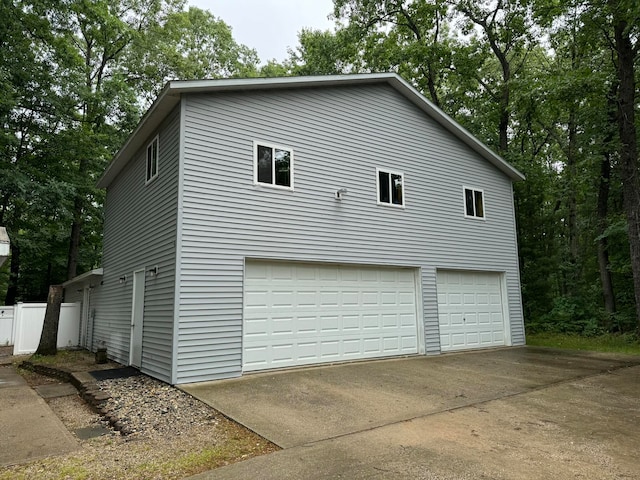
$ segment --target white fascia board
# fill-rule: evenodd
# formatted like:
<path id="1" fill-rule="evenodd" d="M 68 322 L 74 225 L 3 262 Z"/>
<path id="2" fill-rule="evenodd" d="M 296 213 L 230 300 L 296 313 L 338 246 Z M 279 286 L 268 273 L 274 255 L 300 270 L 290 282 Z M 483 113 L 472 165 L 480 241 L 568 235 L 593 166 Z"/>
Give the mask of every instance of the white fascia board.
<path id="1" fill-rule="evenodd" d="M 101 277 L 103 274 L 103 268 L 97 268 L 77 276 L 63 283 L 62 284 L 63 288 L 67 288 L 70 285 L 84 281 L 93 277 Z"/>

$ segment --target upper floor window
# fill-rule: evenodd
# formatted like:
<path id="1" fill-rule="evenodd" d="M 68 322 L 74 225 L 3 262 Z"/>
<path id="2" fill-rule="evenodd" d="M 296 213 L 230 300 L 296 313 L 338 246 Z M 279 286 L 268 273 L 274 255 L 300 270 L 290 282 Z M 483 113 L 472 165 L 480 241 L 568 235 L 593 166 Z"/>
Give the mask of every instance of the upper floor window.
<path id="1" fill-rule="evenodd" d="M 157 135 L 147 147 L 146 156 L 146 182 L 148 182 L 155 178 L 158 174 L 158 164 L 159 150 L 158 146 L 159 144 Z"/>
<path id="2" fill-rule="evenodd" d="M 475 189 L 464 187 L 465 217 L 485 218 L 485 214 L 483 192 L 482 190 Z"/>
<path id="3" fill-rule="evenodd" d="M 290 148 L 277 146 L 259 142 L 254 142 L 254 181 L 256 184 L 269 185 L 289 189 L 293 189 L 293 150 Z"/>
<path id="4" fill-rule="evenodd" d="M 377 170 L 378 203 L 381 204 L 404 207 L 404 175 L 403 173 L 384 170 L 378 168 Z"/>

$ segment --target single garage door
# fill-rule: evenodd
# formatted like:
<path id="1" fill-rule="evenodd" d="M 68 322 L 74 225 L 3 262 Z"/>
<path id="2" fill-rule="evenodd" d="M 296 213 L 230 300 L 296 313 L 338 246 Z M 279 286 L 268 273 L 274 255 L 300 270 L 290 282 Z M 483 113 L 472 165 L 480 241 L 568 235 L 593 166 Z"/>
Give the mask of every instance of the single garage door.
<path id="1" fill-rule="evenodd" d="M 414 270 L 407 268 L 375 268 L 371 267 L 255 261 L 247 261 L 245 269 L 243 340 L 243 371 L 249 371 L 330 362 L 418 353 L 416 302 L 416 284 Z"/>
<path id="2" fill-rule="evenodd" d="M 438 310 L 441 346 L 441 351 L 451 351 L 467 349 L 472 349 L 505 345 L 505 329 L 501 289 L 501 274 L 488 272 L 438 271 L 437 276 Z"/>

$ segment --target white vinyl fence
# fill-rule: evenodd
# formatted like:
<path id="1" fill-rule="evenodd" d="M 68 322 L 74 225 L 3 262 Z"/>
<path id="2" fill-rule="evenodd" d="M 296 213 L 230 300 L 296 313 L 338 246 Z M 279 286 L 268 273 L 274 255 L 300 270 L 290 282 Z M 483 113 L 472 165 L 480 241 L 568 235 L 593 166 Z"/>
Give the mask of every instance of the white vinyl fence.
<path id="1" fill-rule="evenodd" d="M 0 309 L 13 309 L 13 315 L 11 328 L 12 332 L 8 342 L 2 344 L 14 344 L 13 355 L 20 355 L 34 353 L 38 346 L 43 326 L 46 307 L 46 303 L 19 303 L 12 307 L 0 307 Z M 80 303 L 63 303 L 61 308 L 57 344 L 58 348 L 79 346 Z M 1 318 L 0 330 L 4 336 L 5 328 L 9 332 L 9 327 L 4 325 L 4 317 Z M 6 338 L 0 335 L 0 340 Z"/>
<path id="2" fill-rule="evenodd" d="M 0 346 L 8 346 L 14 344 L 14 306 L 0 306 Z"/>

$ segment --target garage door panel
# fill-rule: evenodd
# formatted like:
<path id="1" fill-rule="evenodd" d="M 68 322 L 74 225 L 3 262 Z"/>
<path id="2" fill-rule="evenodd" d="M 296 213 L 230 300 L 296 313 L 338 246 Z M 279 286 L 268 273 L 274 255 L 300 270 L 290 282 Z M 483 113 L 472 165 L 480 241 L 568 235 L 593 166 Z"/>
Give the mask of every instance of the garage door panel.
<path id="1" fill-rule="evenodd" d="M 360 279 L 359 277 L 360 282 L 365 283 L 374 283 L 378 284 L 380 280 L 379 279 L 379 275 L 377 270 L 369 269 L 365 269 L 367 270 L 361 270 L 360 273 Z"/>
<path id="2" fill-rule="evenodd" d="M 356 315 L 351 316 L 342 316 L 343 325 L 342 327 L 344 332 L 355 331 L 360 330 L 360 318 Z"/>
<path id="3" fill-rule="evenodd" d="M 335 291 L 327 291 L 321 292 L 319 294 L 320 299 L 319 302 L 322 307 L 337 307 L 339 304 L 339 292 Z"/>
<path id="4" fill-rule="evenodd" d="M 275 281 L 284 280 L 292 280 L 294 277 L 294 267 L 290 265 L 284 264 L 278 265 L 273 265 L 271 271 L 270 279 Z"/>
<path id="5" fill-rule="evenodd" d="M 298 307 L 314 307 L 317 303 L 317 295 L 316 291 L 312 291 L 298 290 L 296 293 L 296 303 Z"/>
<path id="6" fill-rule="evenodd" d="M 338 323 L 339 321 L 338 317 L 334 316 L 321 316 L 320 319 L 320 334 L 331 334 L 339 332 L 339 327 Z"/>
<path id="7" fill-rule="evenodd" d="M 360 301 L 360 297 L 359 292 L 351 292 L 347 291 L 347 292 L 343 291 L 341 293 L 342 303 L 341 301 L 343 307 L 359 307 Z"/>
<path id="8" fill-rule="evenodd" d="M 377 329 L 379 328 L 379 315 L 375 314 L 373 315 L 363 315 L 362 318 L 362 327 L 364 330 Z"/>
<path id="9" fill-rule="evenodd" d="M 243 369 L 246 371 L 351 359 L 417 353 L 418 345 L 414 272 L 410 269 L 378 269 L 369 267 L 300 265 L 272 268 L 271 262 L 247 262 L 247 272 L 245 276 L 244 344 Z M 274 281 L 271 277 L 272 271 L 276 274 L 281 281 Z"/>
<path id="10" fill-rule="evenodd" d="M 273 307 L 291 307 L 295 304 L 295 300 L 294 296 L 291 292 L 287 291 L 279 291 L 277 290 L 272 292 L 270 306 Z"/>
<path id="11" fill-rule="evenodd" d="M 437 286 L 438 310 L 441 345 L 441 351 L 449 351 L 473 348 L 492 347 L 505 344 L 504 321 L 502 301 L 500 274 L 491 272 L 463 272 L 437 271 Z"/>
<path id="12" fill-rule="evenodd" d="M 453 306 L 457 305 L 462 306 L 464 302 L 463 301 L 463 296 L 462 294 L 454 293 L 447 293 L 449 294 L 445 295 L 446 301 L 449 305 Z"/>
<path id="13" fill-rule="evenodd" d="M 381 292 L 380 298 L 381 302 L 381 305 L 390 305 L 395 307 L 398 303 L 397 294 L 397 292 L 393 291 L 395 292 Z"/>
<path id="14" fill-rule="evenodd" d="M 376 307 L 379 303 L 379 291 L 366 291 L 361 293 L 361 304 L 364 306 L 371 306 Z"/>
<path id="15" fill-rule="evenodd" d="M 275 335 L 289 335 L 293 334 L 293 320 L 289 317 L 285 318 L 273 318 L 272 321 L 273 328 L 271 333 Z"/>
<path id="16" fill-rule="evenodd" d="M 398 318 L 396 314 L 384 314 L 386 315 L 381 315 L 381 324 L 383 329 L 394 329 L 394 330 L 400 327 L 398 320 Z"/>

